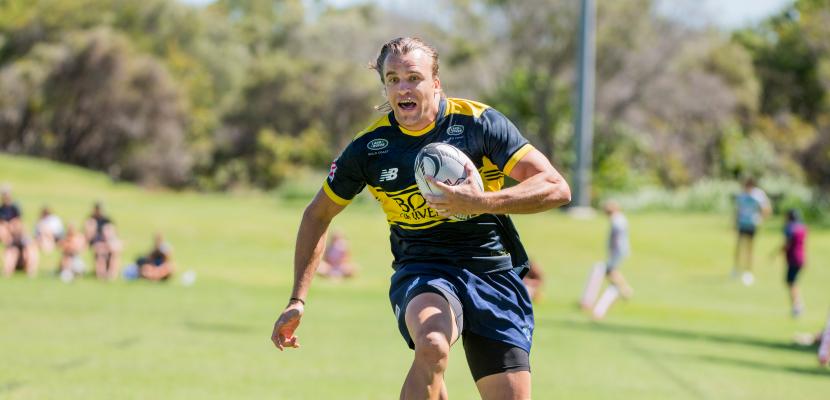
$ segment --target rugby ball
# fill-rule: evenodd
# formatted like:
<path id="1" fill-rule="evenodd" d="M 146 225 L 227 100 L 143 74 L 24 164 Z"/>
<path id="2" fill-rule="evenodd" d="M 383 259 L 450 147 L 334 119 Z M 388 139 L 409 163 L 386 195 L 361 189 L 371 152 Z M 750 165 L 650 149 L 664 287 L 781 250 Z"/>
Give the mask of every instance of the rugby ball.
<path id="1" fill-rule="evenodd" d="M 421 149 L 416 157 L 414 166 L 416 183 L 421 193 L 437 196 L 443 195 L 440 189 L 431 184 L 425 177 L 429 176 L 433 177 L 438 181 L 451 186 L 458 185 L 467 179 L 465 165 L 472 162 L 467 155 L 457 148 L 449 144 L 443 143 L 431 143 Z M 472 178 L 475 185 L 480 191 L 484 190 L 482 178 L 476 169 Z M 467 220 L 477 215 L 460 214 L 451 216 L 452 220 Z"/>

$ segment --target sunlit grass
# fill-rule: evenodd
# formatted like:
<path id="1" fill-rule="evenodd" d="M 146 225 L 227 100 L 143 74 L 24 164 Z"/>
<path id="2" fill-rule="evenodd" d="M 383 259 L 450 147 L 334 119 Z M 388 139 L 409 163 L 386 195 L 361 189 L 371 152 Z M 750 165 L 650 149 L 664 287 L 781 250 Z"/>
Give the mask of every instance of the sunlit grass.
<path id="1" fill-rule="evenodd" d="M 208 195 L 144 190 L 125 184 L 114 184 L 102 175 L 38 160 L 0 155 L 0 182 L 11 183 L 30 227 L 41 204 L 50 204 L 64 219 L 77 224 L 85 218 L 94 199 L 104 201 L 126 243 L 125 263 L 149 248 L 152 232 L 163 231 L 174 247 L 179 269 L 196 271 L 196 285 L 184 288 L 177 280 L 161 285 L 138 282 L 101 283 L 88 278 L 64 285 L 52 275 L 57 255 L 46 256 L 38 279 L 19 276 L 0 282 L 0 357 L 0 398 L 25 399 L 110 398 L 395 399 L 412 355 L 399 336 L 387 298 L 388 279 L 391 274 L 387 227 L 380 209 L 370 200 L 351 205 L 333 224 L 350 238 L 361 275 L 349 282 L 315 281 L 300 331 L 302 349 L 279 353 L 268 342 L 272 323 L 286 301 L 292 278 L 293 241 L 304 203 L 269 194 Z M 789 345 L 794 331 L 817 331 L 830 305 L 830 269 L 830 231 L 811 230 L 808 245 L 808 267 L 802 279 L 808 312 L 798 321 L 789 319 L 781 259 L 771 260 L 767 255 L 780 244 L 780 220 L 771 220 L 760 234 L 757 246 L 757 283 L 749 288 L 729 279 L 733 240 L 727 215 L 696 214 L 630 214 L 633 254 L 622 267 L 636 291 L 633 301 L 616 305 L 605 322 L 592 323 L 574 307 L 591 264 L 602 259 L 607 222 L 602 217 L 578 221 L 558 212 L 516 217 L 524 243 L 547 274 L 543 301 L 536 306 L 537 325 L 533 350 L 534 398 L 733 399 L 825 398 L 830 388 L 830 373 L 816 367 L 814 352 Z M 478 398 L 459 345 L 454 348 L 447 377 L 451 398 Z"/>

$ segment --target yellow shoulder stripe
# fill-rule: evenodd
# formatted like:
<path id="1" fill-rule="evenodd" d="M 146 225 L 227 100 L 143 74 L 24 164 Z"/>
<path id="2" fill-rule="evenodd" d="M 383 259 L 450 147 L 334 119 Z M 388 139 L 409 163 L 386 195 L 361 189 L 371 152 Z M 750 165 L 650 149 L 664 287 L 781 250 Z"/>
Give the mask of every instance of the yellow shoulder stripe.
<path id="1" fill-rule="evenodd" d="M 447 100 L 446 115 L 453 114 L 459 114 L 473 116 L 477 118 L 487 109 L 491 106 L 478 102 L 470 100 L 457 98 L 448 98 Z"/>
<path id="2" fill-rule="evenodd" d="M 322 187 L 323 190 L 332 201 L 339 205 L 343 206 L 347 206 L 352 200 L 348 200 L 341 197 L 334 193 L 330 187 L 328 183 L 328 179 L 326 179 Z"/>
<path id="3" fill-rule="evenodd" d="M 391 122 L 389 121 L 388 114 L 387 114 L 380 118 L 371 125 L 360 132 L 356 134 L 352 140 L 355 140 L 360 137 L 366 134 L 374 131 L 382 127 L 387 126 L 391 126 Z"/>
<path id="4" fill-rule="evenodd" d="M 504 174 L 509 176 L 512 170 L 519 161 L 527 154 L 535 148 L 529 143 L 523 146 L 517 151 L 511 157 L 505 165 L 504 170 Z"/>

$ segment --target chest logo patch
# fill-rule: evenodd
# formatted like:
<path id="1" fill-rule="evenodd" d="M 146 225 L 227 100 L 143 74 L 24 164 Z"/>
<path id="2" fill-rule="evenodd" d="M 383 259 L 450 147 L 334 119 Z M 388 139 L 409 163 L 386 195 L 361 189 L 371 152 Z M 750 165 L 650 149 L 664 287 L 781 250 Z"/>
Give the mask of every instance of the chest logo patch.
<path id="1" fill-rule="evenodd" d="M 451 125 L 447 130 L 447 134 L 453 136 L 457 136 L 463 134 L 464 130 L 464 126 L 462 125 Z"/>
<path id="2" fill-rule="evenodd" d="M 386 148 L 389 144 L 388 140 L 380 138 L 379 139 L 375 139 L 369 142 L 368 141 L 367 147 L 369 150 L 374 151 L 380 150 Z"/>

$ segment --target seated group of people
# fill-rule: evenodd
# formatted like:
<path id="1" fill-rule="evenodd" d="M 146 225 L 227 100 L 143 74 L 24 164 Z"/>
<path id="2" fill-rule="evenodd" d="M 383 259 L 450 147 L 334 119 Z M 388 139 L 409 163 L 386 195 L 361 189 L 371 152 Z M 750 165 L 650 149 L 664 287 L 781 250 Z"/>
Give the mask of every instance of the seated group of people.
<path id="1" fill-rule="evenodd" d="M 17 204 L 13 201 L 10 190 L 3 187 L 0 191 L 0 243 L 4 246 L 2 272 L 3 277 L 9 277 L 16 271 L 22 271 L 31 277 L 37 275 L 40 253 L 49 253 L 58 248 L 61 255 L 57 271 L 62 280 L 67 282 L 86 273 L 87 269 L 82 254 L 87 248 L 91 250 L 95 276 L 108 281 L 117 278 L 119 270 L 120 255 L 123 249 L 123 245 L 116 232 L 114 221 L 104 214 L 102 204 L 96 202 L 89 217 L 84 223 L 82 232 L 70 224 L 65 227 L 61 219 L 47 207 L 42 208 L 40 217 L 35 226 L 33 239 L 28 236 L 22 221 L 22 214 Z M 164 241 L 161 235 L 157 233 L 152 250 L 147 255 L 139 257 L 135 265 L 125 272 L 125 278 L 143 278 L 157 281 L 169 279 L 173 272 L 173 263 L 169 246 Z"/>

